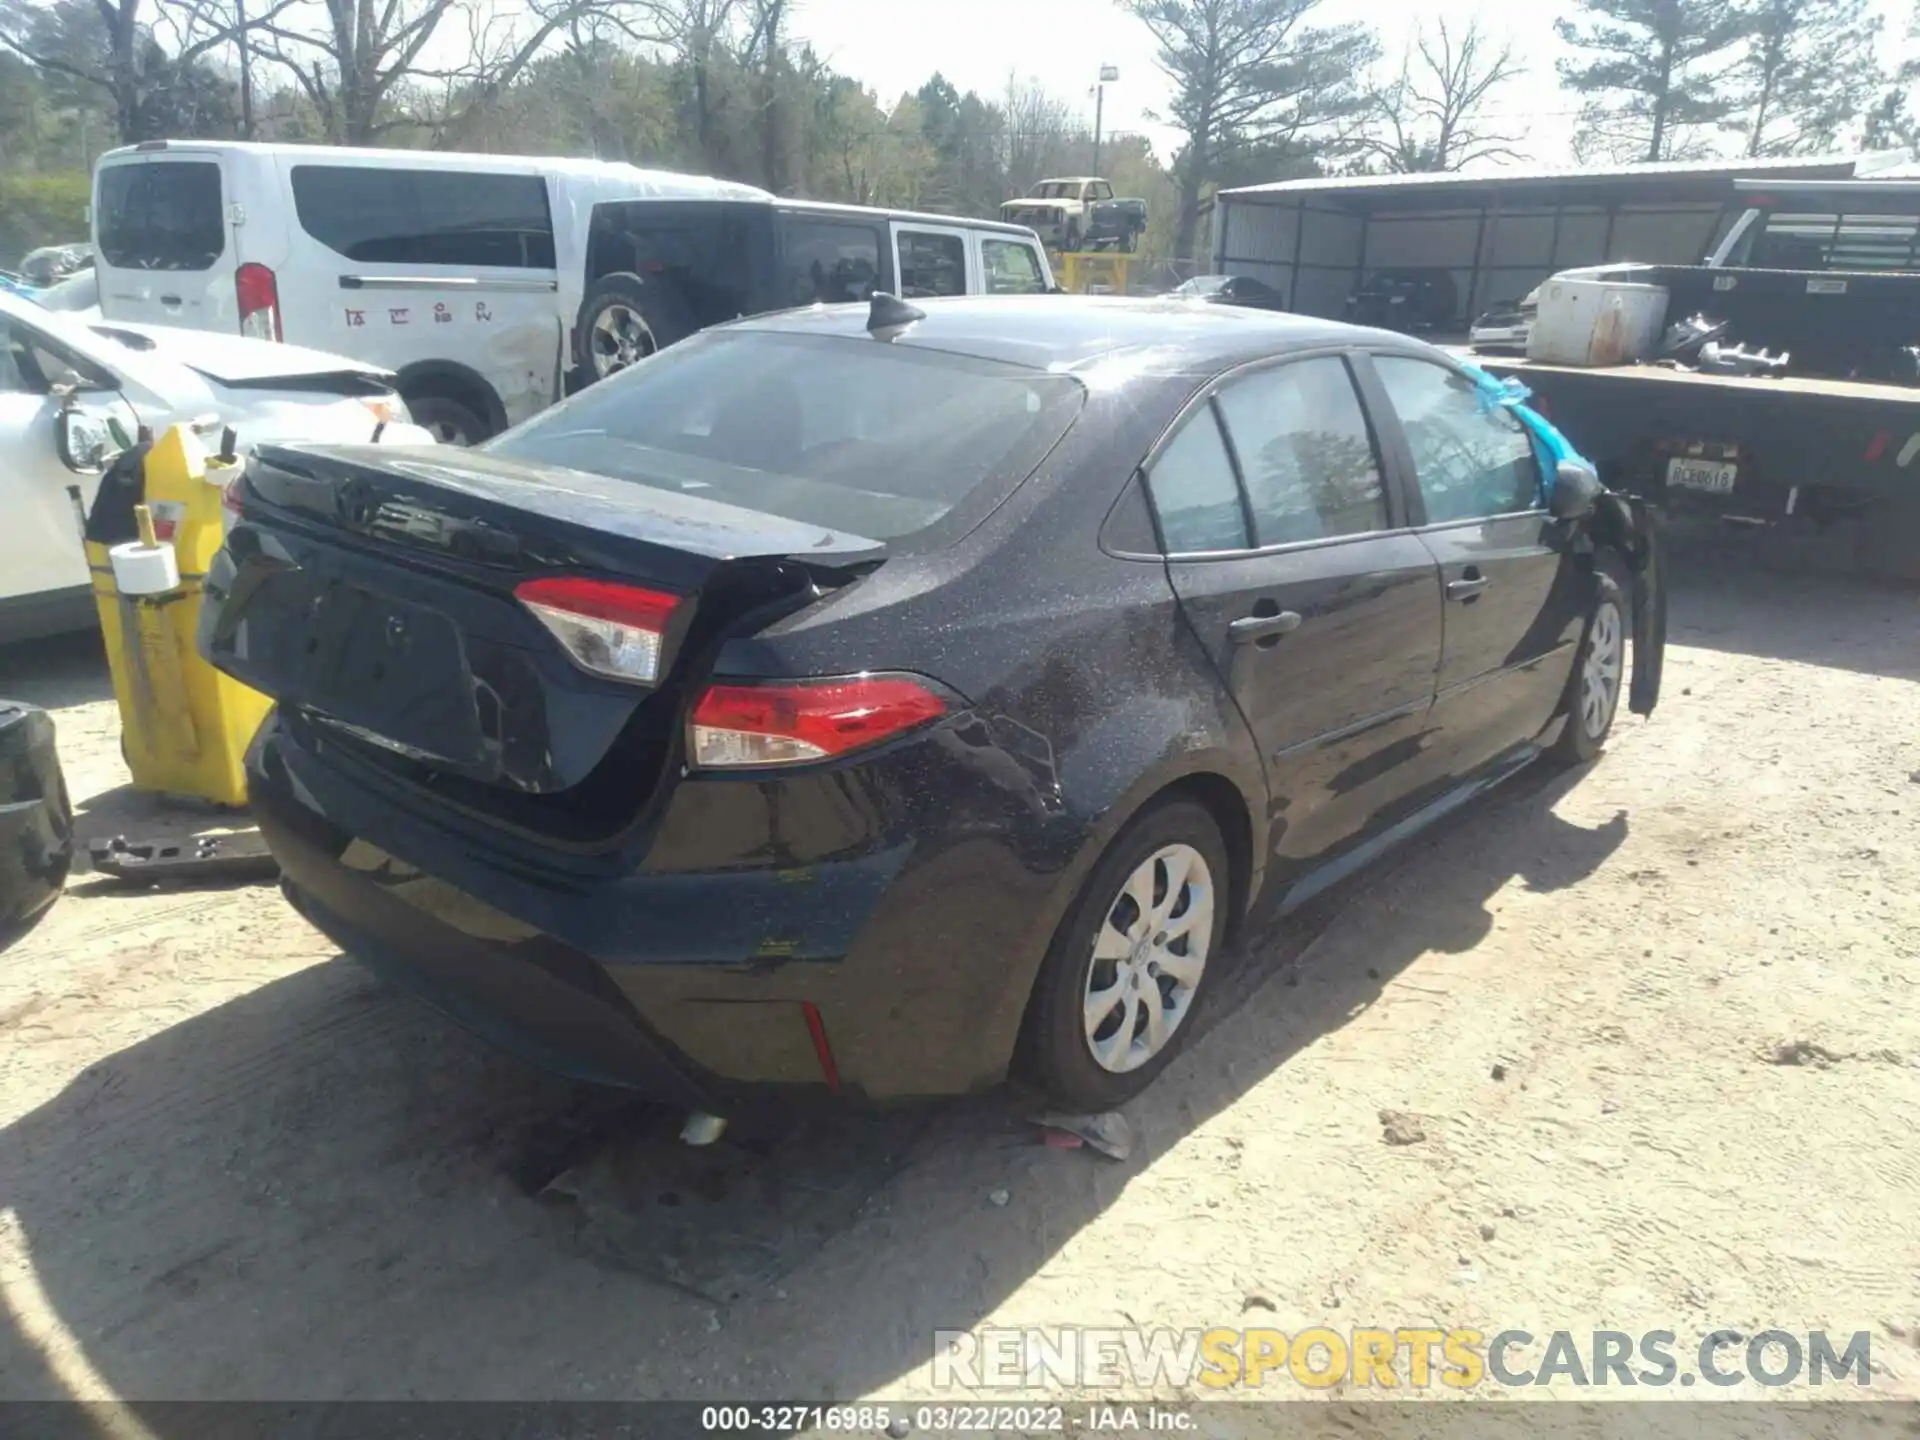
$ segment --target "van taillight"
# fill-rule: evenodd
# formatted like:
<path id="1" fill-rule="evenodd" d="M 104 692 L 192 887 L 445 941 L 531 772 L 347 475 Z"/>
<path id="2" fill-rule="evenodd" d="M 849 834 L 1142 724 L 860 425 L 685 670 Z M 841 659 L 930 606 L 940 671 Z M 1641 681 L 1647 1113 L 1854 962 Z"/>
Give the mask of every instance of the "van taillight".
<path id="1" fill-rule="evenodd" d="M 280 341 L 283 337 L 275 274 L 271 269 L 257 262 L 240 265 L 235 278 L 240 334 L 259 339 Z"/>

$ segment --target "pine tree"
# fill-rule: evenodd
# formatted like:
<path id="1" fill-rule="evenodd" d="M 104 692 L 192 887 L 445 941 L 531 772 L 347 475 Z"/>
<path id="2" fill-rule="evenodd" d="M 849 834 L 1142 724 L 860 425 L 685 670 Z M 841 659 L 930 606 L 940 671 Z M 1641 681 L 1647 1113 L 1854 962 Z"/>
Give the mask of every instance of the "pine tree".
<path id="1" fill-rule="evenodd" d="M 1881 80 L 1874 53 L 1881 31 L 1881 18 L 1871 13 L 1869 0 L 1759 0 L 1751 14 L 1754 28 L 1735 74 L 1744 91 L 1746 155 L 1757 156 L 1822 153 L 1841 149 Z"/>
<path id="2" fill-rule="evenodd" d="M 1181 259 L 1193 257 L 1203 192 L 1235 159 L 1256 151 L 1288 151 L 1360 116 L 1368 101 L 1361 82 L 1379 50 L 1371 29 L 1358 23 L 1308 24 L 1321 0 L 1123 0 L 1129 10 L 1151 30 L 1158 44 L 1157 64 L 1174 84 L 1169 117 L 1186 139 L 1174 162 L 1179 192 L 1174 248 Z"/>
<path id="3" fill-rule="evenodd" d="M 1578 148 L 1583 158 L 1596 153 L 1624 160 L 1660 161 L 1687 157 L 1701 146 L 1703 129 L 1726 127 L 1741 107 L 1732 73 L 1735 47 L 1752 32 L 1752 16 L 1729 0 L 1579 0 L 1580 18 L 1555 20 L 1556 34 L 1585 56 L 1558 62 L 1562 85 L 1589 98 L 1583 107 Z"/>

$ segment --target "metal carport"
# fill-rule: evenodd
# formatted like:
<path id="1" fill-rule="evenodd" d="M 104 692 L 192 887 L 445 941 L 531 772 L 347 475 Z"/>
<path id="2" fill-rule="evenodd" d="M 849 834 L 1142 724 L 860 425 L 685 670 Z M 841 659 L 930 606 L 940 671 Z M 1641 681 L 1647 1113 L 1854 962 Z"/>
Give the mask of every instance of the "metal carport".
<path id="1" fill-rule="evenodd" d="M 1739 178 L 1852 179 L 1885 169 L 1895 158 L 1846 155 L 1779 160 L 1684 162 L 1595 170 L 1553 170 L 1296 180 L 1224 190 L 1216 198 L 1213 271 L 1249 275 L 1278 288 L 1296 312 L 1337 319 L 1362 276 L 1387 268 L 1443 268 L 1452 273 L 1461 304 L 1455 319 L 1461 326 L 1493 303 L 1517 300 L 1551 274 L 1575 266 L 1625 260 L 1672 264 L 1698 262 L 1744 206 L 1732 183 Z"/>

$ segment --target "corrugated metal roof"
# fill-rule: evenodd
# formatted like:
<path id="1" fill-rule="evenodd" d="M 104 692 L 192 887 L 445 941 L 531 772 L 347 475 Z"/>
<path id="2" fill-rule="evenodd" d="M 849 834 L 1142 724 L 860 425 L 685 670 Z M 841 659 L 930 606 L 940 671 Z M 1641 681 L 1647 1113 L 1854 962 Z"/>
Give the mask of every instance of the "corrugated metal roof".
<path id="1" fill-rule="evenodd" d="M 1699 161 L 1638 164 L 1606 168 L 1559 167 L 1530 170 L 1497 170 L 1471 174 L 1453 172 L 1361 177 L 1317 177 L 1238 187 L 1218 192 L 1227 199 L 1282 197 L 1317 193 L 1350 196 L 1384 196 L 1398 193 L 1501 188 L 1513 185 L 1591 184 L 1617 181 L 1624 185 L 1640 179 L 1667 177 L 1729 178 L 1770 174 L 1812 174 L 1842 170 L 1838 178 L 1849 178 L 1862 158 L 1856 152 L 1823 156 L 1741 160 L 1721 158 Z"/>

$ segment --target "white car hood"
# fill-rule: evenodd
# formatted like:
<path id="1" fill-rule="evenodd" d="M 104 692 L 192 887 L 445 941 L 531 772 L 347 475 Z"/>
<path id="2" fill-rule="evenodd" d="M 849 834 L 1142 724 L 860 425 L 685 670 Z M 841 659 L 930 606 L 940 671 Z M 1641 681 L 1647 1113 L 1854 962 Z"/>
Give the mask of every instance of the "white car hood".
<path id="1" fill-rule="evenodd" d="M 257 384 L 264 381 L 341 374 L 361 374 L 381 380 L 391 375 L 380 367 L 325 352 L 246 337 L 173 327 L 95 320 L 88 325 L 96 334 L 133 337 L 135 343 L 126 349 L 129 356 L 146 355 L 174 362 L 222 384 Z"/>

